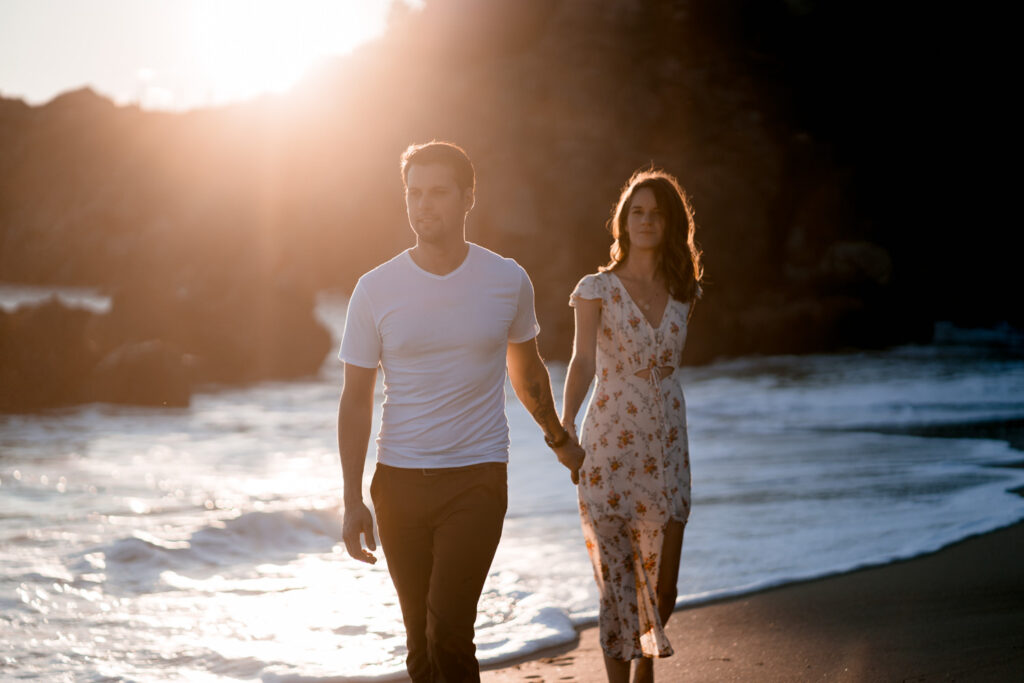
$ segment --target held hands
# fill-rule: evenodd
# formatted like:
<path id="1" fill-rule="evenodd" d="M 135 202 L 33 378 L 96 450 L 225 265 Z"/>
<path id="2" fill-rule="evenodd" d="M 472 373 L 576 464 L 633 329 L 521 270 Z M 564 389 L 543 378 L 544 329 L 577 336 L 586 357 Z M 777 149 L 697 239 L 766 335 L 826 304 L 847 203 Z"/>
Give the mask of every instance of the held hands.
<path id="1" fill-rule="evenodd" d="M 576 428 L 573 420 L 564 416 L 561 422 L 563 427 L 569 435 L 569 441 L 561 447 L 555 450 L 559 462 L 569 469 L 571 473 L 571 478 L 574 485 L 578 485 L 579 481 L 579 472 L 585 458 L 585 452 L 579 444 Z"/>
<path id="2" fill-rule="evenodd" d="M 554 449 L 557 457 L 560 463 L 570 470 L 571 475 L 571 479 L 574 485 L 578 485 L 579 481 L 579 471 L 585 459 L 585 451 L 578 443 L 574 434 L 570 433 L 570 440 L 558 448 Z"/>
<path id="3" fill-rule="evenodd" d="M 377 559 L 373 554 L 362 547 L 360 536 L 364 536 L 366 545 L 370 551 L 376 550 L 376 543 L 374 537 L 374 526 L 372 517 L 366 505 L 361 501 L 346 505 L 343 520 L 343 539 L 347 550 L 350 556 L 357 560 L 371 564 L 376 563 Z"/>

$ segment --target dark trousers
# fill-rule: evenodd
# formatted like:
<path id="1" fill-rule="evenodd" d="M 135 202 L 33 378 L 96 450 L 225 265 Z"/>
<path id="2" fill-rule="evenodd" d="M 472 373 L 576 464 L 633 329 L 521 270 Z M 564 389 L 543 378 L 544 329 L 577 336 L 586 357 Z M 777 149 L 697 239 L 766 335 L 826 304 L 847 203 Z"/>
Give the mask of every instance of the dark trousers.
<path id="1" fill-rule="evenodd" d="M 370 488 L 376 515 L 379 535 L 390 573 L 399 598 L 407 634 L 407 670 L 414 683 L 459 683 L 480 681 L 473 639 L 478 601 L 500 537 L 507 504 L 507 471 L 504 463 L 489 463 L 459 468 L 431 469 L 406 469 L 377 464 Z"/>

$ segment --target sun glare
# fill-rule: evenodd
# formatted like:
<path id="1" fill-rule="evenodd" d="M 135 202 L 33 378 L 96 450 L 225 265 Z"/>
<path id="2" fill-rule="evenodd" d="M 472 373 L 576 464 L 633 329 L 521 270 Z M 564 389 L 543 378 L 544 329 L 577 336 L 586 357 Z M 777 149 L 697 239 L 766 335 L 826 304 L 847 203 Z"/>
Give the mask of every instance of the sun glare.
<path id="1" fill-rule="evenodd" d="M 387 3 L 362 0 L 293 0 L 286 2 L 271 0 L 215 0 L 193 4 L 191 20 L 193 50 L 199 70 L 205 75 L 208 94 L 215 103 L 235 101 L 266 93 L 283 93 L 296 83 L 311 66 L 325 56 L 344 54 L 382 33 L 386 23 Z"/>

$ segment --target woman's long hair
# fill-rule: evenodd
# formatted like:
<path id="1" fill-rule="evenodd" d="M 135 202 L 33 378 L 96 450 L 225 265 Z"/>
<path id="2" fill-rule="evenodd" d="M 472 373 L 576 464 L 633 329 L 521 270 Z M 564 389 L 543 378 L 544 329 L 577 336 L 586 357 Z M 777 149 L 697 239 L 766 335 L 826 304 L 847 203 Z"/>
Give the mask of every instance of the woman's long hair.
<path id="1" fill-rule="evenodd" d="M 665 229 L 659 260 L 659 268 L 666 281 L 670 295 L 681 301 L 693 303 L 700 295 L 700 285 L 703 275 L 700 251 L 695 241 L 696 227 L 692 207 L 686 194 L 675 177 L 663 171 L 652 169 L 635 171 L 623 188 L 609 223 L 614 241 L 610 250 L 611 260 L 601 271 L 616 270 L 629 256 L 630 245 L 628 232 L 626 228 L 631 202 L 637 191 L 643 188 L 650 188 L 665 219 Z"/>

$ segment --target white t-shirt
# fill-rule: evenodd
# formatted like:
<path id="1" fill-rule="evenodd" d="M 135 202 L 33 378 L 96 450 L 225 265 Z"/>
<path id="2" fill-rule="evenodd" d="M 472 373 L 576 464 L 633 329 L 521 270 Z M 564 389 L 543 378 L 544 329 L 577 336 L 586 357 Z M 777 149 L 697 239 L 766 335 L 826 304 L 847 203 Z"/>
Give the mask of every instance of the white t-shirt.
<path id="1" fill-rule="evenodd" d="M 467 256 L 459 268 L 441 277 L 417 267 L 408 250 L 360 277 L 350 299 L 339 357 L 343 362 L 366 368 L 383 367 L 384 397 L 382 424 L 377 440 L 377 461 L 393 467 L 412 468 L 454 467 L 487 462 L 507 462 L 509 443 L 504 394 L 507 343 L 528 341 L 540 333 L 534 309 L 534 292 L 527 273 L 515 262 L 470 242 Z"/>

